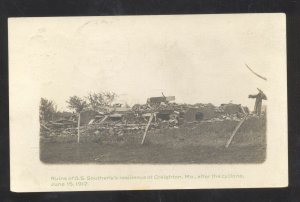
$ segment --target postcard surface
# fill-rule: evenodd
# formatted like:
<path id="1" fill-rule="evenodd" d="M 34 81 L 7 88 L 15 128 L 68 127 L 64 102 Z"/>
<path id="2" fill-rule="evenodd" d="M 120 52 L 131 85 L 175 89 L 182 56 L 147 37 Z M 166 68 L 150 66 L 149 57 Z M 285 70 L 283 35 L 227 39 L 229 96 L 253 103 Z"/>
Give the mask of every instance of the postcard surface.
<path id="1" fill-rule="evenodd" d="M 118 190 L 234 188 L 281 187 L 288 186 L 287 125 L 286 30 L 285 14 L 172 15 L 140 16 L 62 17 L 36 18 L 12 18 L 8 19 L 9 43 L 10 155 L 11 191 L 19 192 Z"/>

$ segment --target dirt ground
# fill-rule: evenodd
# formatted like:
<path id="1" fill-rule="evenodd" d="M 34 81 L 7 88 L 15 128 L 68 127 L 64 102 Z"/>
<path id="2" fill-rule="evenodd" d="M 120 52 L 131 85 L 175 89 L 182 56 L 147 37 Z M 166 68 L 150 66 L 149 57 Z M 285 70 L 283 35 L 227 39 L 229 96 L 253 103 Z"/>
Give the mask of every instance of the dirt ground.
<path id="1" fill-rule="evenodd" d="M 266 158 L 266 120 L 262 118 L 251 118 L 246 120 L 237 133 L 229 147 L 225 148 L 226 143 L 235 127 L 239 122 L 235 121 L 205 122 L 186 124 L 178 128 L 166 129 L 153 129 L 148 132 L 144 146 L 140 144 L 142 139 L 143 131 L 123 135 L 122 137 L 116 136 L 112 136 L 108 137 L 101 133 L 96 137 L 92 136 L 81 137 L 81 143 L 76 143 L 76 136 L 66 138 L 59 137 L 41 138 L 40 145 L 40 158 L 42 162 L 47 163 L 66 164 L 75 163 L 116 164 L 120 163 L 125 164 L 172 164 L 231 163 L 262 163 Z"/>

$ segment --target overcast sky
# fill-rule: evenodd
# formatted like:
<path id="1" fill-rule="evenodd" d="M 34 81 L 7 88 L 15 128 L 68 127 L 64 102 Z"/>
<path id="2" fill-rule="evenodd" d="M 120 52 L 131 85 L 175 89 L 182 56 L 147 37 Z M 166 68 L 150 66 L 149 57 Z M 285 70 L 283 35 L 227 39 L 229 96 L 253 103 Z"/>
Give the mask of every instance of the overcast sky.
<path id="1" fill-rule="evenodd" d="M 259 14 L 245 15 L 196 15 L 164 16 L 90 17 L 49 18 L 30 18 L 10 26 L 10 48 L 14 50 L 14 54 L 9 56 L 15 61 L 22 61 L 19 65 L 25 72 L 31 72 L 31 78 L 39 81 L 40 91 L 40 96 L 55 101 L 60 110 L 67 109 L 66 101 L 71 95 L 85 96 L 90 92 L 113 91 L 119 95 L 118 101 L 127 103 L 131 105 L 135 103 L 145 103 L 147 98 L 151 96 L 161 96 L 162 91 L 166 96 L 175 95 L 177 103 L 212 103 L 216 105 L 230 102 L 243 104 L 253 108 L 254 100 L 249 100 L 247 95 L 257 93 L 257 87 L 262 89 L 268 95 L 268 82 L 256 77 L 245 66 L 245 62 L 256 72 L 269 79 L 273 68 L 280 66 L 285 67 L 285 35 L 283 23 L 278 21 L 275 15 L 267 15 Z"/>

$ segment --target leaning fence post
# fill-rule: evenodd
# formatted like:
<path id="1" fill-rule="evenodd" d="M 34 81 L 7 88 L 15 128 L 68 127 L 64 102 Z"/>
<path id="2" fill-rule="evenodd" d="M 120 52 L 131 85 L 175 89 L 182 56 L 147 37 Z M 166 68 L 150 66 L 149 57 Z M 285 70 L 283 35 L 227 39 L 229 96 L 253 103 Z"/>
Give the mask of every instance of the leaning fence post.
<path id="1" fill-rule="evenodd" d="M 149 127 L 151 122 L 152 122 L 153 117 L 154 117 L 153 113 L 152 113 L 149 119 L 149 121 L 146 127 L 143 137 L 141 144 L 143 144 L 147 133 Z"/>
<path id="2" fill-rule="evenodd" d="M 245 120 L 246 120 L 247 116 L 245 116 L 239 123 L 236 127 L 231 136 L 227 142 L 225 147 L 226 147 L 227 149 L 230 144 L 233 138 L 238 130 Z"/>

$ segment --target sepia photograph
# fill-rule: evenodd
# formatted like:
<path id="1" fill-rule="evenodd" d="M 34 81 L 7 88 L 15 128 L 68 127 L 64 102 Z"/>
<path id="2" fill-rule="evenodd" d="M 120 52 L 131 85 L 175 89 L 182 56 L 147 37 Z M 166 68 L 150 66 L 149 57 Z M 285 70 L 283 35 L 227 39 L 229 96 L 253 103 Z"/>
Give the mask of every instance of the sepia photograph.
<path id="1" fill-rule="evenodd" d="M 287 182 L 287 123 L 285 14 L 226 14 L 220 15 L 161 15 L 77 17 L 9 18 L 10 124 L 12 186 L 19 190 L 91 190 L 200 188 L 285 186 Z M 272 167 L 276 167 L 272 175 L 263 178 Z M 31 186 L 23 187 L 29 181 Z"/>
<path id="2" fill-rule="evenodd" d="M 267 97 L 267 78 L 270 68 L 268 57 L 260 57 L 258 50 L 264 50 L 263 55 L 273 54 L 275 44 L 271 44 L 273 39 L 267 37 L 263 23 L 255 22 L 254 27 L 243 27 L 244 21 L 238 19 L 235 25 L 229 20 L 208 25 L 206 21 L 199 19 L 187 25 L 180 21 L 182 17 L 167 18 L 165 27 L 157 27 L 155 21 L 160 21 L 160 17 L 153 17 L 153 26 L 142 24 L 144 16 L 135 18 L 129 17 L 124 19 L 129 26 L 125 32 L 120 31 L 121 24 L 118 17 L 112 17 L 104 20 L 100 18 L 72 24 L 48 33 L 48 27 L 40 28 L 39 33 L 31 38 L 33 44 L 42 47 L 40 54 L 45 57 L 41 67 L 50 73 L 42 86 L 42 96 L 40 102 L 40 158 L 43 163 L 158 163 L 163 164 L 176 163 L 263 163 L 266 157 Z M 68 37 L 59 33 L 68 28 Z M 206 29 L 194 29 L 198 26 L 206 26 Z M 260 43 L 263 36 L 265 43 Z M 225 28 L 222 23 L 228 23 Z"/>

